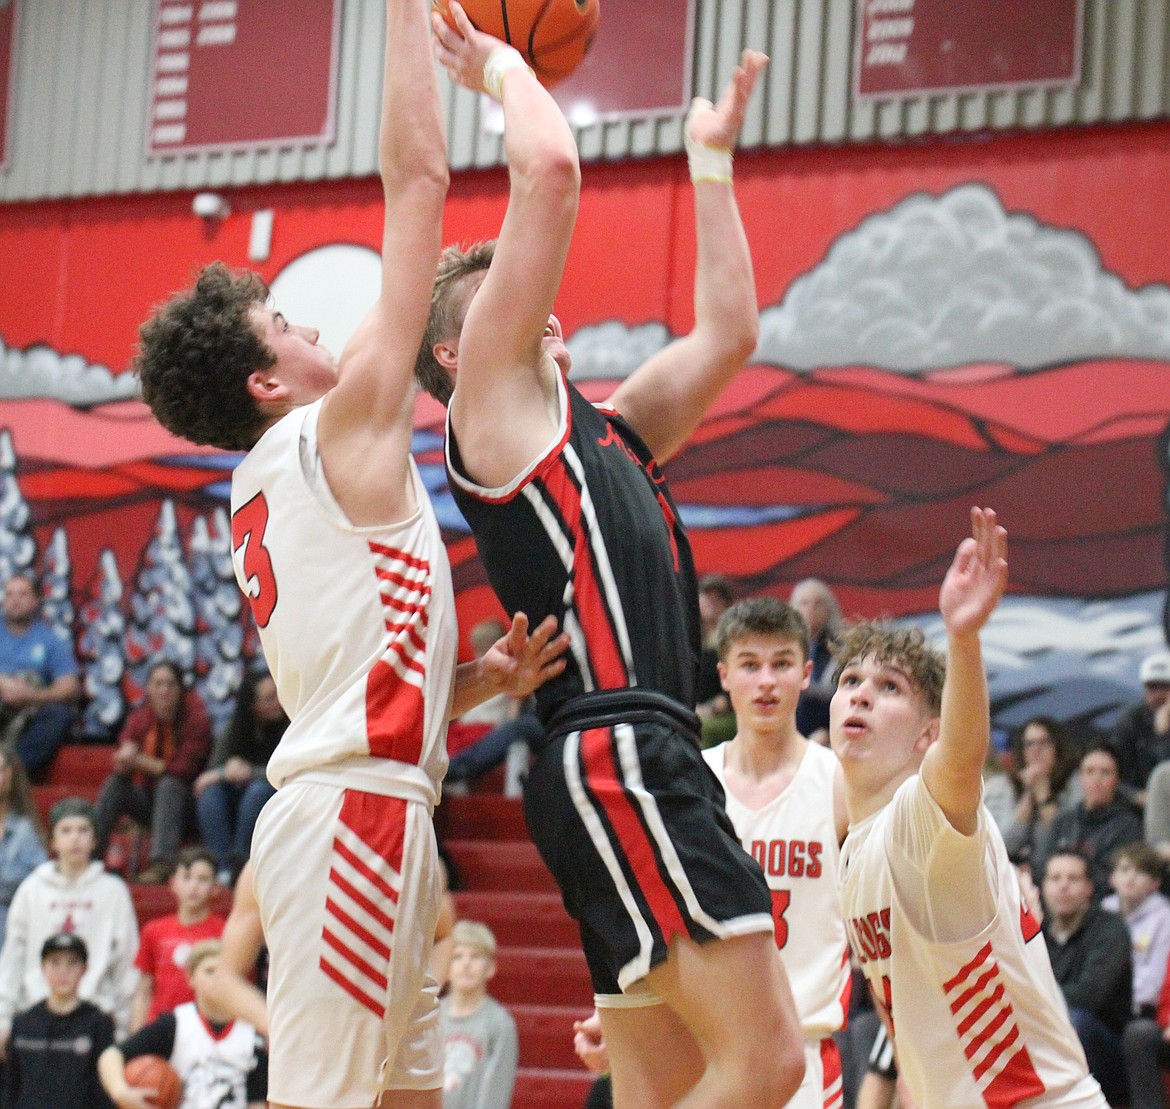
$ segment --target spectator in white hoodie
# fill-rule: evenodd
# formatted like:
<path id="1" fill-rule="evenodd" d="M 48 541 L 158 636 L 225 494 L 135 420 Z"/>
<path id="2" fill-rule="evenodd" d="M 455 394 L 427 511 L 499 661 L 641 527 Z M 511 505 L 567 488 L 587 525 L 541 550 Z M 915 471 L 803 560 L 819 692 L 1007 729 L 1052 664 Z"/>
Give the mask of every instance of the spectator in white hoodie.
<path id="1" fill-rule="evenodd" d="M 48 989 L 40 965 L 40 951 L 46 938 L 58 933 L 75 933 L 83 939 L 89 952 L 88 967 L 78 989 L 80 998 L 91 1001 L 113 1017 L 119 1037 L 127 1033 L 138 974 L 133 964 L 138 944 L 137 922 L 127 885 L 92 858 L 95 844 L 94 806 L 81 798 L 65 798 L 50 810 L 50 845 L 54 858 L 38 866 L 17 888 L 8 916 L 7 933 L 0 954 L 0 1055 L 7 1044 L 14 1015 L 45 998 Z"/>

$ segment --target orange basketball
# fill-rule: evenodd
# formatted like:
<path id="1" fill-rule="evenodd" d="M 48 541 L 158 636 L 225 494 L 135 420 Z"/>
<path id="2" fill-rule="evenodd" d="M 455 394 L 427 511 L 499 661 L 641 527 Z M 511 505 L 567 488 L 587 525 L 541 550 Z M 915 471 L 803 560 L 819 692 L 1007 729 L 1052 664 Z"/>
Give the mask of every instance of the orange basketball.
<path id="1" fill-rule="evenodd" d="M 154 1088 L 157 1092 L 148 1102 L 160 1109 L 178 1109 L 182 1100 L 183 1084 L 179 1074 L 166 1058 L 152 1055 L 137 1056 L 125 1064 L 125 1080 L 129 1086 L 141 1088 Z"/>
<path id="2" fill-rule="evenodd" d="M 568 77 L 579 65 L 590 48 L 600 20 L 600 0 L 460 0 L 469 18 L 476 28 L 513 46 L 522 54 L 541 82 L 547 86 Z M 431 0 L 449 24 L 454 25 L 446 0 Z"/>

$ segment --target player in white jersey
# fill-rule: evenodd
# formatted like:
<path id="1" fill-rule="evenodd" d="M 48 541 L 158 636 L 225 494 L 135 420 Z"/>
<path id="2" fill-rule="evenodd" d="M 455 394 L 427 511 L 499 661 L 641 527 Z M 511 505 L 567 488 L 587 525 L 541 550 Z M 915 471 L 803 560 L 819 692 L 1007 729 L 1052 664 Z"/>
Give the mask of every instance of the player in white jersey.
<path id="1" fill-rule="evenodd" d="M 972 509 L 972 536 L 961 543 L 941 588 L 939 605 L 946 633 L 947 661 L 926 645 L 920 631 L 873 623 L 855 625 L 837 646 L 838 687 L 830 705 L 830 739 L 842 765 L 850 827 L 841 855 L 842 907 L 853 949 L 893 1037 L 900 1072 L 918 1109 L 995 1109 L 1017 1105 L 1097 1109 L 1106 1105 L 1067 1016 L 1037 921 L 1025 903 L 998 829 L 982 805 L 982 772 L 990 735 L 989 704 L 979 636 L 1007 584 L 1006 533 L 990 509 Z"/>
<path id="2" fill-rule="evenodd" d="M 435 989 L 425 970 L 441 891 L 431 815 L 446 762 L 443 743 L 445 719 L 500 691 L 522 696 L 560 668 L 547 623 L 528 641 L 523 618 L 486 656 L 455 674 L 455 618 L 448 566 L 435 519 L 410 454 L 414 403 L 413 366 L 427 320 L 448 178 L 442 114 L 431 56 L 427 0 L 386 0 L 386 41 L 379 151 L 385 203 L 380 294 L 336 362 L 312 328 L 293 326 L 271 306 L 261 278 L 213 264 L 142 326 L 137 366 L 145 398 L 161 424 L 195 442 L 251 452 L 232 477 L 233 560 L 291 724 L 269 767 L 277 792 L 257 823 L 252 854 L 256 897 L 271 956 L 269 991 L 273 1106 L 351 1109 L 380 1102 L 381 1108 L 439 1109 L 443 1050 Z"/>
<path id="3" fill-rule="evenodd" d="M 843 1092 L 840 1056 L 831 1035 L 845 1024 L 851 980 L 846 936 L 837 887 L 839 846 L 847 827 L 839 763 L 830 751 L 806 739 L 796 729 L 796 706 L 812 674 L 807 629 L 798 612 L 774 598 L 759 597 L 737 602 L 720 617 L 715 636 L 720 680 L 736 714 L 736 737 L 702 753 L 724 789 L 728 814 L 745 849 L 760 863 L 771 891 L 776 942 L 788 976 L 805 1040 L 806 1075 L 796 1096 L 787 1103 L 790 1109 L 842 1109 Z"/>

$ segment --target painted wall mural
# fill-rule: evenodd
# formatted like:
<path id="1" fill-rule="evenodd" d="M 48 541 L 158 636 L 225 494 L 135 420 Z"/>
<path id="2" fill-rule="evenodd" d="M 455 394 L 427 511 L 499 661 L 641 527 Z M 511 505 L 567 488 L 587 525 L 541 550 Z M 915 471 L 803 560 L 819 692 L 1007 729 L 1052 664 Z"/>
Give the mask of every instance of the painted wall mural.
<path id="1" fill-rule="evenodd" d="M 1012 533 L 1011 592 L 985 634 L 997 726 L 1005 729 L 1040 711 L 1101 730 L 1138 694 L 1137 663 L 1165 641 L 1170 426 L 1170 128 L 1161 126 L 879 149 L 741 155 L 737 183 L 756 266 L 762 309 L 759 349 L 667 472 L 690 529 L 700 570 L 726 572 L 740 593 L 788 594 L 794 581 L 812 574 L 831 582 L 847 613 L 894 615 L 939 634 L 937 587 L 974 500 L 997 507 Z M 225 508 L 234 456 L 181 444 L 152 423 L 127 372 L 135 326 L 148 307 L 212 257 L 245 264 L 247 219 L 209 239 L 179 197 L 0 210 L 0 266 L 24 280 L 0 292 L 0 568 L 31 565 L 43 574 L 54 619 L 75 632 L 91 695 L 87 726 L 100 733 L 136 694 L 145 660 L 161 650 L 191 668 L 212 704 L 225 707 L 256 644 L 231 576 Z M 694 249 L 689 187 L 678 163 L 587 167 L 579 229 L 559 305 L 581 389 L 599 399 L 654 350 L 689 328 Z M 338 350 L 376 290 L 379 207 L 372 182 L 259 190 L 232 198 L 233 212 L 276 207 L 275 252 L 263 271 L 284 314 L 321 326 L 325 343 Z M 417 404 L 415 450 L 448 540 L 464 626 L 495 609 L 471 540 L 447 490 L 441 456 L 442 411 L 425 396 Z M 486 237 L 499 225 L 506 182 L 498 172 L 458 178 L 448 207 L 447 239 Z"/>

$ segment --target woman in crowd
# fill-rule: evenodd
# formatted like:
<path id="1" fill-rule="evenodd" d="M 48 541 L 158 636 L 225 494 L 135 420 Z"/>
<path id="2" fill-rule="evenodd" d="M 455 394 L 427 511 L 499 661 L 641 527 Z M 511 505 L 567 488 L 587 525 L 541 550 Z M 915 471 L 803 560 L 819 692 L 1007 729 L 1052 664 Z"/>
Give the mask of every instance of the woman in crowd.
<path id="1" fill-rule="evenodd" d="M 250 854 L 253 829 L 262 808 L 275 791 L 266 778 L 267 763 L 290 722 L 278 699 L 276 685 L 270 674 L 246 675 L 239 691 L 234 713 L 226 730 L 213 751 L 210 768 L 197 778 L 194 785 L 198 822 L 203 843 L 215 858 L 219 881 L 226 884 L 234 880 Z"/>
<path id="2" fill-rule="evenodd" d="M 0 947 L 6 933 L 7 916 L 16 888 L 31 871 L 47 859 L 40 826 L 40 818 L 33 799 L 27 775 L 19 759 L 10 748 L 0 745 Z"/>
<path id="3" fill-rule="evenodd" d="M 131 712 L 123 728 L 113 758 L 113 772 L 103 784 L 97 802 L 97 859 L 103 859 L 117 818 L 123 814 L 151 828 L 151 864 L 137 879 L 143 882 L 164 882 L 170 876 L 181 842 L 191 803 L 191 785 L 206 765 L 212 745 L 211 724 L 203 702 L 196 692 L 185 688 L 181 670 L 173 661 L 156 661 L 149 670 L 143 702 Z"/>
<path id="4" fill-rule="evenodd" d="M 1016 802 L 1006 823 L 1001 829 L 1009 853 L 1018 864 L 1047 856 L 1053 821 L 1060 810 L 1076 803 L 1080 798 L 1079 780 L 1076 773 L 1079 763 L 1080 752 L 1077 745 L 1061 724 L 1050 717 L 1038 716 L 1027 721 L 1012 737 L 1010 778 Z"/>

